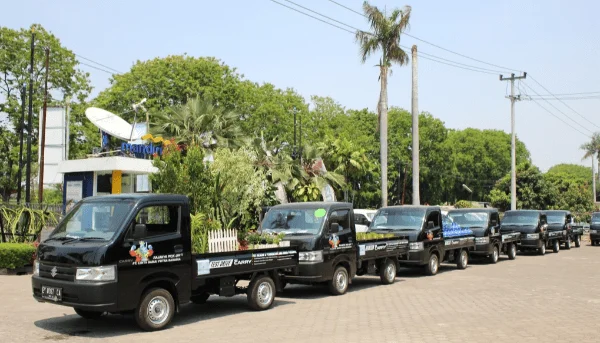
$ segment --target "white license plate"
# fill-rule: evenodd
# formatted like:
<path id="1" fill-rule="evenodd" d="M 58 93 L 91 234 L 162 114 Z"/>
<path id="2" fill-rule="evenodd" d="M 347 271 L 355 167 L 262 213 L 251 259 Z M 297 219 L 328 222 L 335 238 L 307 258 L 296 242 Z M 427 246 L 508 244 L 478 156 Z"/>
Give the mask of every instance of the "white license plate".
<path id="1" fill-rule="evenodd" d="M 530 239 L 537 239 L 539 238 L 539 234 L 527 234 L 527 238 Z"/>
<path id="2" fill-rule="evenodd" d="M 42 286 L 42 290 L 41 295 L 43 299 L 51 300 L 57 302 L 62 301 L 62 290 L 63 289 L 54 287 Z"/>

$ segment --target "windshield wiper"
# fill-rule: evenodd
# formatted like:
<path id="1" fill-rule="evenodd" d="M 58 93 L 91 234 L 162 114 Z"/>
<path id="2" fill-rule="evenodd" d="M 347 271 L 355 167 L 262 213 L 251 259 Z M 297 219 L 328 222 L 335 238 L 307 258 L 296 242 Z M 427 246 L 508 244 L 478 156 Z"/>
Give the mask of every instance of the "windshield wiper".
<path id="1" fill-rule="evenodd" d="M 92 240 L 102 240 L 106 241 L 108 239 L 101 237 L 80 237 L 82 238 L 77 239 L 81 241 Z"/>
<path id="2" fill-rule="evenodd" d="M 72 239 L 73 239 L 73 237 L 63 236 L 61 237 L 51 237 L 45 240 L 46 241 L 50 241 L 54 240 L 61 241 Z"/>

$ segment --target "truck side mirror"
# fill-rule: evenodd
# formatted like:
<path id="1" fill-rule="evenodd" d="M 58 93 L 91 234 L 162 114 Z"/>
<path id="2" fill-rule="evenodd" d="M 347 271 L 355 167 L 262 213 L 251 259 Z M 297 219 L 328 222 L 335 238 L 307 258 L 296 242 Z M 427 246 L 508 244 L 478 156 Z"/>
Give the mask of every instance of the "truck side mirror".
<path id="1" fill-rule="evenodd" d="M 136 224 L 134 228 L 133 234 L 133 238 L 135 239 L 139 239 L 144 238 L 147 236 L 147 228 L 145 224 Z"/>
<path id="2" fill-rule="evenodd" d="M 432 221 L 428 221 L 427 225 L 427 229 L 433 229 L 434 227 L 434 222 Z"/>
<path id="3" fill-rule="evenodd" d="M 497 224 L 497 219 L 496 221 L 495 219 L 491 221 L 491 225 L 493 226 L 497 226 L 498 222 Z"/>
<path id="4" fill-rule="evenodd" d="M 339 223 L 331 223 L 330 226 L 330 233 L 335 233 L 339 232 L 339 227 L 340 229 Z"/>

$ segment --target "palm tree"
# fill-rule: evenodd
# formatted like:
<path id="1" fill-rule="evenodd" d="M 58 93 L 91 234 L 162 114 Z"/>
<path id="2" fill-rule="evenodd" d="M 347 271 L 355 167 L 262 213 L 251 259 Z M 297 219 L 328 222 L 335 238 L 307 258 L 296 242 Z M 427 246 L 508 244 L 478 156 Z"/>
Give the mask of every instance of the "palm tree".
<path id="1" fill-rule="evenodd" d="M 242 146 L 245 141 L 245 137 L 240 126 L 240 116 L 234 112 L 227 110 L 223 107 L 215 106 L 210 99 L 203 99 L 197 97 L 190 100 L 185 104 L 171 107 L 155 116 L 154 126 L 151 131 L 154 135 L 161 135 L 167 138 L 172 138 L 179 144 L 201 145 L 205 150 L 212 151 L 218 147 L 227 147 L 236 148 Z"/>
<path id="2" fill-rule="evenodd" d="M 377 108 L 378 114 L 378 128 L 380 135 L 381 185 L 382 206 L 387 206 L 387 197 L 388 193 L 387 178 L 387 114 L 388 108 L 387 79 L 392 63 L 396 63 L 402 66 L 408 64 L 409 58 L 400 46 L 401 35 L 408 26 L 411 12 L 411 6 L 406 6 L 402 9 L 394 9 L 389 18 L 376 7 L 370 5 L 366 0 L 363 4 L 363 12 L 367 18 L 373 32 L 366 32 L 360 30 L 356 32 L 356 40 L 360 46 L 360 52 L 362 63 L 365 63 L 370 56 L 380 50 L 382 54 L 378 66 L 380 70 L 379 78 L 381 85 L 379 100 Z"/>
<path id="3" fill-rule="evenodd" d="M 596 202 L 596 179 L 594 169 L 595 169 L 594 160 L 594 155 L 596 155 L 598 159 L 599 167 L 600 171 L 600 133 L 594 133 L 591 138 L 589 142 L 582 144 L 580 148 L 585 151 L 583 159 L 592 158 L 592 173 L 593 199 L 594 205 Z"/>

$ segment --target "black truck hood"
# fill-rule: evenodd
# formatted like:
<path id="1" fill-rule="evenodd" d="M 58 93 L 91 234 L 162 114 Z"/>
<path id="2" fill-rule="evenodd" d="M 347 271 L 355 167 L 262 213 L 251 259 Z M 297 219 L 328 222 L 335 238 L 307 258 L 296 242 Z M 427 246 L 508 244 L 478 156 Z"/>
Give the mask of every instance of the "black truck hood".
<path id="1" fill-rule="evenodd" d="M 300 251 L 310 251 L 315 250 L 315 246 L 318 236 L 307 235 L 305 236 L 285 236 L 283 240 L 290 241 L 290 246 L 294 246 Z"/>
<path id="2" fill-rule="evenodd" d="M 548 227 L 547 227 L 549 231 L 562 231 L 564 229 L 564 225 L 562 224 L 548 224 Z"/>
<path id="3" fill-rule="evenodd" d="M 107 250 L 107 242 L 90 242 L 68 243 L 64 244 L 60 241 L 54 241 L 40 244 L 38 248 L 38 256 L 41 262 L 45 262 L 61 264 L 68 264 L 80 266 L 94 266 L 103 265 L 105 254 Z"/>
<path id="4" fill-rule="evenodd" d="M 537 230 L 537 225 L 527 225 L 523 226 L 517 225 L 502 225 L 500 229 L 501 234 L 502 233 L 510 233 L 514 232 L 527 233 L 535 233 Z"/>
<path id="5" fill-rule="evenodd" d="M 473 233 L 475 237 L 483 237 L 489 234 L 489 229 L 487 228 L 470 228 Z"/>

